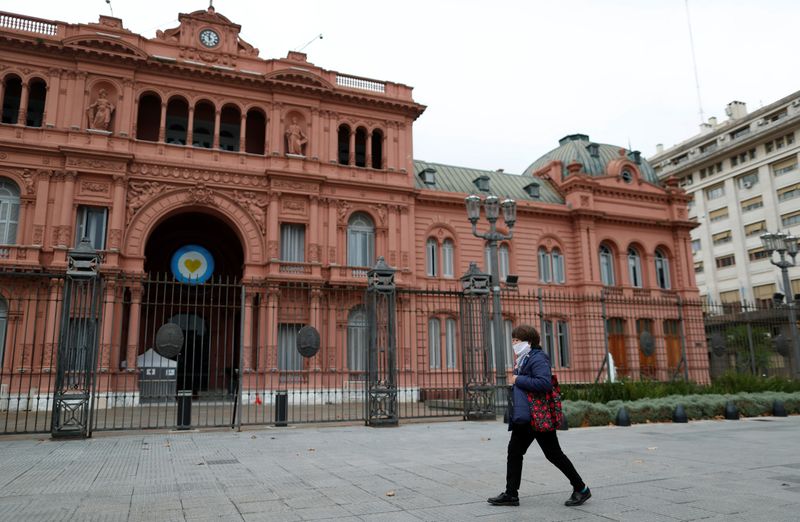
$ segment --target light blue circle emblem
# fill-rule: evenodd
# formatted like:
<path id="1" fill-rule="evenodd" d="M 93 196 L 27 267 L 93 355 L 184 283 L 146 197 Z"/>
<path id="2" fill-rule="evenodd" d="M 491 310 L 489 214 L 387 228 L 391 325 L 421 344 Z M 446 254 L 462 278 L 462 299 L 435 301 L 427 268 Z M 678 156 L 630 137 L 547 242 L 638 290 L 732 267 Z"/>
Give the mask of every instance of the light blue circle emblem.
<path id="1" fill-rule="evenodd" d="M 214 267 L 214 259 L 210 252 L 206 249 L 197 245 L 185 245 L 179 249 L 173 254 L 171 262 L 171 268 L 173 275 L 177 281 L 188 284 L 200 284 L 204 283 L 213 275 Z"/>

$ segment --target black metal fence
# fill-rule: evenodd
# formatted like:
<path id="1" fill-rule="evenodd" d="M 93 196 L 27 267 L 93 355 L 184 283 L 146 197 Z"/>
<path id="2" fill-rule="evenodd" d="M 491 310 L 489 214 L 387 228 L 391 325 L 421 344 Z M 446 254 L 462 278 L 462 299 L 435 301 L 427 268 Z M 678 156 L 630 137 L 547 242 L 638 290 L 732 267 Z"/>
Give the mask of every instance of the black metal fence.
<path id="1" fill-rule="evenodd" d="M 368 421 L 374 413 L 368 399 L 371 391 L 389 389 L 396 419 L 443 417 L 481 418 L 492 414 L 492 392 L 497 374 L 493 349 L 506 349 L 507 367 L 498 371 L 510 373 L 513 359 L 509 342 L 498 348 L 493 346 L 490 299 L 457 291 L 396 289 L 393 309 L 371 315 L 367 287 L 300 284 L 244 284 L 235 280 L 214 280 L 201 285 L 182 284 L 165 277 L 129 277 L 108 274 L 98 279 L 92 313 L 78 317 L 76 305 L 65 306 L 65 276 L 56 274 L 6 274 L 0 275 L 0 433 L 52 432 L 54 403 L 60 387 L 70 391 L 57 383 L 59 348 L 85 368 L 82 383 L 91 383 L 89 431 L 177 427 L 180 413 L 191 427 L 294 424 L 315 422 Z M 703 383 L 727 371 L 789 377 L 793 362 L 786 307 L 742 304 L 711 305 L 706 302 L 681 300 L 677 295 L 610 291 L 588 294 L 543 290 L 527 293 L 504 291 L 501 301 L 504 337 L 509 341 L 512 327 L 525 322 L 537 326 L 556 373 L 564 385 L 622 380 L 688 380 Z M 297 331 L 309 324 L 320 334 L 320 349 L 308 358 L 297 352 Z M 165 341 L 162 329 L 171 323 L 180 329 L 180 340 Z M 393 346 L 386 334 L 390 320 L 394 331 Z M 370 371 L 370 352 L 375 356 L 375 372 Z M 175 398 L 182 391 L 182 404 Z"/>

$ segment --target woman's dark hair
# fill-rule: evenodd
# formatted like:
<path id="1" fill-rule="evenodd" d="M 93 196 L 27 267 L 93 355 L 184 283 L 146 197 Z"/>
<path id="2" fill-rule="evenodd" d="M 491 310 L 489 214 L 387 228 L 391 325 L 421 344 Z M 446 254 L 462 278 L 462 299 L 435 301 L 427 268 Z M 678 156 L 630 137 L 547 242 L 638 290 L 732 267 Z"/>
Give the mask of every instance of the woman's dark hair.
<path id="1" fill-rule="evenodd" d="M 532 325 L 523 324 L 514 328 L 512 332 L 512 337 L 529 343 L 533 347 L 539 346 L 540 336 L 537 330 Z"/>

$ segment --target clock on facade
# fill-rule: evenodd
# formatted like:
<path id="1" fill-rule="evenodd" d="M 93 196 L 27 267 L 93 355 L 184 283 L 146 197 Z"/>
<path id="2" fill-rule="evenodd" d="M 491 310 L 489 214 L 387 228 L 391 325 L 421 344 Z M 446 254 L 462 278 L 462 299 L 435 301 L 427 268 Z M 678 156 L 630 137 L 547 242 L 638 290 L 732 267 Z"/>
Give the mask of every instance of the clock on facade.
<path id="1" fill-rule="evenodd" d="M 219 42 L 220 39 L 218 34 L 214 31 L 210 29 L 206 29 L 201 31 L 199 35 L 199 39 L 202 45 L 209 48 L 215 47 Z"/>

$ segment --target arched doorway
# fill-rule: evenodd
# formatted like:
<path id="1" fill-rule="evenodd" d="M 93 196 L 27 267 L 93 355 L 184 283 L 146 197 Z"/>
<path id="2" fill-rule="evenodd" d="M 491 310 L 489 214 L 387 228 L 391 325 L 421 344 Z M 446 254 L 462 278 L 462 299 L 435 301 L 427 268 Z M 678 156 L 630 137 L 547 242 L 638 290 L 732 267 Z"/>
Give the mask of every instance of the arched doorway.
<path id="1" fill-rule="evenodd" d="M 147 274 L 142 298 L 139 354 L 153 347 L 158 352 L 157 337 L 159 329 L 169 322 L 178 325 L 183 333 L 183 345 L 180 353 L 169 358 L 177 361 L 176 390 L 191 390 L 193 397 L 214 404 L 215 408 L 232 406 L 238 384 L 242 311 L 242 292 L 241 279 L 244 260 L 244 252 L 237 233 L 223 220 L 213 215 L 192 210 L 166 217 L 152 232 L 145 246 L 145 270 Z"/>

